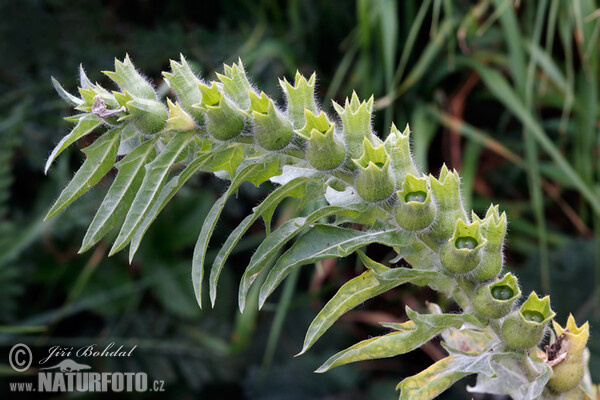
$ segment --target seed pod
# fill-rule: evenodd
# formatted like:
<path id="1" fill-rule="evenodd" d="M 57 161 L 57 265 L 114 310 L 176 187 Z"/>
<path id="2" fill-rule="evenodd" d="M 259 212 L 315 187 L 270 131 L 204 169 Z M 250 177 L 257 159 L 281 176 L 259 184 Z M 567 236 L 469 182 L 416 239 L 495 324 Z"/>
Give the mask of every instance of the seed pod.
<path id="1" fill-rule="evenodd" d="M 217 77 L 222 83 L 224 93 L 242 109 L 245 110 L 250 106 L 250 101 L 249 92 L 252 88 L 246 76 L 243 64 L 242 64 L 241 59 L 238 59 L 238 64 L 233 64 L 230 66 L 224 64 L 224 75 L 217 73 Z"/>
<path id="2" fill-rule="evenodd" d="M 401 133 L 392 122 L 391 130 L 385 142 L 385 147 L 391 158 L 391 164 L 394 172 L 394 176 L 397 182 L 405 181 L 404 179 L 407 174 L 411 174 L 417 176 L 418 172 L 411 154 L 410 145 L 410 129 L 408 123 L 403 133 Z"/>
<path id="3" fill-rule="evenodd" d="M 366 138 L 373 143 L 374 134 L 371 125 L 374 98 L 371 96 L 367 102 L 360 100 L 354 91 L 350 101 L 347 97 L 344 107 L 333 101 L 333 107 L 341 118 L 343 125 L 343 132 L 344 140 L 346 144 L 347 150 L 351 158 L 357 158 L 361 157 L 363 150 L 363 141 Z M 351 167 L 355 167 L 353 164 Z"/>
<path id="4" fill-rule="evenodd" d="M 305 110 L 305 124 L 303 128 L 295 131 L 301 138 L 308 139 L 306 148 L 306 152 L 309 163 L 318 170 L 325 171 L 334 169 L 340 167 L 344 162 L 346 158 L 346 150 L 343 142 L 335 135 L 335 124 L 329 121 L 326 115 L 322 112 L 317 116 L 308 110 Z"/>
<path id="5" fill-rule="evenodd" d="M 125 93 L 113 92 L 115 98 L 121 106 L 125 106 L 129 114 L 119 118 L 119 121 L 130 119 L 138 130 L 147 135 L 156 133 L 165 128 L 168 117 L 167 109 L 160 101 L 133 97 L 127 90 Z"/>
<path id="6" fill-rule="evenodd" d="M 462 200 L 460 194 L 460 179 L 459 175 L 455 170 L 450 172 L 444 163 L 438 179 L 431 175 L 429 180 L 433 196 L 436 200 L 437 212 L 436 220 L 432 228 L 427 234 L 433 240 L 439 242 L 445 242 L 453 234 L 456 224 L 459 219 L 466 221 L 468 220 L 462 204 Z"/>
<path id="7" fill-rule="evenodd" d="M 295 129 L 300 129 L 304 126 L 306 121 L 304 112 L 305 108 L 313 113 L 317 113 L 317 109 L 315 99 L 315 89 L 316 75 L 314 72 L 308 80 L 298 72 L 296 72 L 294 85 L 292 86 L 285 78 L 279 82 L 286 98 L 287 106 L 287 114 Z"/>
<path id="8" fill-rule="evenodd" d="M 530 349 L 540 343 L 543 337 L 546 325 L 555 315 L 550 306 L 550 299 L 548 295 L 541 300 L 534 291 L 519 309 L 509 314 L 504 321 L 502 327 L 502 335 L 507 345 L 515 349 L 522 350 Z"/>
<path id="9" fill-rule="evenodd" d="M 443 267 L 448 271 L 455 274 L 466 274 L 472 272 L 479 264 L 481 260 L 481 250 L 487 242 L 480 233 L 480 225 L 478 221 L 468 224 L 461 219 L 456 222 L 453 236 L 443 245 L 440 251 L 440 260 Z"/>
<path id="10" fill-rule="evenodd" d="M 584 352 L 589 336 L 589 324 L 587 322 L 580 327 L 577 326 L 572 315 L 570 315 L 565 328 L 563 328 L 553 320 L 553 326 L 560 343 L 558 343 L 559 348 L 555 349 L 557 358 L 565 356 L 563 360 L 548 360 L 549 362 L 556 361 L 557 363 L 552 366 L 553 372 L 552 378 L 548 381 L 548 386 L 558 393 L 564 393 L 572 390 L 578 386 L 582 380 L 584 375 L 585 366 L 587 362 Z"/>
<path id="11" fill-rule="evenodd" d="M 218 88 L 214 81 L 210 87 L 203 84 L 198 84 L 202 94 L 202 103 L 193 106 L 205 112 L 206 116 L 206 127 L 211 136 L 218 140 L 225 141 L 232 139 L 239 135 L 243 129 L 245 124 L 245 116 Z"/>
<path id="12" fill-rule="evenodd" d="M 281 115 L 279 111 L 275 108 L 274 102 L 270 99 L 262 91 L 260 97 L 253 92 L 249 90 L 250 104 L 250 115 L 254 124 L 254 134 L 258 144 L 264 149 L 270 151 L 276 151 L 281 150 L 288 146 L 294 137 L 294 132 L 292 126 L 288 120 Z"/>
<path id="13" fill-rule="evenodd" d="M 477 314 L 484 318 L 493 319 L 502 318 L 510 312 L 516 300 L 521 296 L 521 292 L 519 288 L 517 278 L 508 272 L 503 278 L 492 283 L 479 286 L 475 291 L 471 299 L 472 305 Z"/>
<path id="14" fill-rule="evenodd" d="M 490 280 L 494 278 L 500 273 L 503 263 L 503 245 L 507 227 L 507 219 L 505 211 L 500 215 L 498 206 L 491 205 L 488 210 L 485 218 L 482 220 L 472 211 L 473 220 L 477 220 L 481 222 L 481 226 L 482 234 L 488 241 L 483 251 L 482 260 L 479 267 L 474 273 L 473 278 L 477 281 L 482 282 Z"/>
<path id="15" fill-rule="evenodd" d="M 127 54 L 123 62 L 122 62 L 115 58 L 115 71 L 103 71 L 103 73 L 116 83 L 124 91 L 128 92 L 133 97 L 149 100 L 156 100 L 156 94 L 152 86 L 135 68 L 128 55 Z"/>
<path id="16" fill-rule="evenodd" d="M 197 123 L 202 123 L 204 119 L 204 114 L 200 109 L 192 107 L 202 101 L 202 95 L 198 86 L 201 82 L 196 76 L 188 64 L 182 54 L 179 63 L 173 60 L 170 60 L 171 72 L 162 72 L 165 80 L 169 86 L 175 93 L 182 108 L 194 118 Z"/>
<path id="17" fill-rule="evenodd" d="M 394 210 L 394 217 L 399 226 L 408 231 L 420 231 L 428 228 L 434 221 L 436 212 L 435 208 L 435 204 L 432 200 L 431 189 L 428 187 L 426 178 L 417 178 L 411 174 L 407 174 L 402 185 L 402 190 L 397 192 L 398 200 Z"/>
<path id="18" fill-rule="evenodd" d="M 395 184 L 390 173 L 390 158 L 382 144 L 375 148 L 367 138 L 364 138 L 363 145 L 364 152 L 360 159 L 352 159 L 359 169 L 355 182 L 356 189 L 360 197 L 367 202 L 379 202 L 388 199 L 393 193 L 395 188 Z"/>

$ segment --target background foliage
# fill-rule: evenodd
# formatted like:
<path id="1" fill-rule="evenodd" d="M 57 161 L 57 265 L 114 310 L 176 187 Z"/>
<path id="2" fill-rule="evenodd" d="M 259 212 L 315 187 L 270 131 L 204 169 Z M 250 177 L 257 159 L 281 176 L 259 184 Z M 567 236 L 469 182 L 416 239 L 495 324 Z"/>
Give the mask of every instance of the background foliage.
<path id="1" fill-rule="evenodd" d="M 58 77 L 68 90 L 77 86 L 75 73 L 81 61 L 93 80 L 108 81 L 95 71 L 110 69 L 113 58 L 129 53 L 138 67 L 157 82 L 169 59 L 183 53 L 206 76 L 240 56 L 261 89 L 280 99 L 275 77 L 318 71 L 320 98 L 341 100 L 355 89 L 362 99 L 374 93 L 379 114 L 374 123 L 378 132 L 387 132 L 390 122 L 412 124 L 415 157 L 423 168 L 438 172 L 443 161 L 462 172 L 466 201 L 481 215 L 491 201 L 499 203 L 509 216 L 508 266 L 520 276 L 524 291 L 534 290 L 551 294 L 559 323 L 572 311 L 578 321 L 590 318 L 593 332 L 600 321 L 600 191 L 598 78 L 600 19 L 597 1 L 541 0 L 537 2 L 424 0 L 420 1 L 237 1 L 205 2 L 26 0 L 0 3 L 0 42 L 0 265 L 0 341 L 2 361 L 13 343 L 28 342 L 42 355 L 50 345 L 74 346 L 95 343 L 139 344 L 135 358 L 93 366 L 97 370 L 136 369 L 168 381 L 168 394 L 216 398 L 308 398 L 391 398 L 398 377 L 417 373 L 444 353 L 435 342 L 404 357 L 347 366 L 319 375 L 311 373 L 328 355 L 381 331 L 376 321 L 404 320 L 404 305 L 422 309 L 427 300 L 442 302 L 436 295 L 405 286 L 350 313 L 308 355 L 292 358 L 300 349 L 305 328 L 333 291 L 356 273 L 355 259 L 332 260 L 303 271 L 298 280 L 288 282 L 259 315 L 254 309 L 240 315 L 236 307 L 237 282 L 264 231 L 257 225 L 238 247 L 223 275 L 216 309 L 198 310 L 189 279 L 191 252 L 203 218 L 226 184 L 211 176 L 198 177 L 173 200 L 147 234 L 131 267 L 122 253 L 107 259 L 108 240 L 84 255 L 76 255 L 82 236 L 104 194 L 100 187 L 47 224 L 41 219 L 83 158 L 76 148 L 59 159 L 47 178 L 41 173 L 48 153 L 69 127 L 60 117 L 70 112 L 51 87 L 50 76 Z M 264 195 L 262 190 L 243 185 L 237 200 L 229 202 L 212 243 L 220 243 Z M 600 380 L 600 340 L 593 333 L 590 340 L 593 379 Z M 464 387 L 456 387 L 442 398 L 465 398 Z M 373 245 L 368 252 L 373 259 L 386 259 L 386 254 Z M 293 214 L 293 202 L 279 212 Z M 9 366 L 2 364 L 0 372 L 10 374 Z"/>

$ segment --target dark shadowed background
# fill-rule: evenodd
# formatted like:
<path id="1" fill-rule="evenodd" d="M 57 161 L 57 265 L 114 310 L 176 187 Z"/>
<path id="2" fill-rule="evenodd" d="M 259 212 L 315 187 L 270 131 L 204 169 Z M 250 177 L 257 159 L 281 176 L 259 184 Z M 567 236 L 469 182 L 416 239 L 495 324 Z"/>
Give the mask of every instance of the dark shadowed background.
<path id="1" fill-rule="evenodd" d="M 534 290 L 551 295 L 560 324 L 572 312 L 578 321 L 591 320 L 592 378 L 600 381 L 600 145 L 599 66 L 600 4 L 596 1 L 429 0 L 285 1 L 3 0 L 0 4 L 0 315 L 0 393 L 6 393 L 9 381 L 27 379 L 11 370 L 6 358 L 13 343 L 28 343 L 39 360 L 53 346 L 78 347 L 91 344 L 138 345 L 131 358 L 88 360 L 96 371 L 145 371 L 155 379 L 165 379 L 168 398 L 229 399 L 396 399 L 395 385 L 402 379 L 423 369 L 445 353 L 437 342 L 398 358 L 352 364 L 321 375 L 311 373 L 330 355 L 362 339 L 383 333 L 377 322 L 405 320 L 404 305 L 422 309 L 427 301 L 439 302 L 449 310 L 453 305 L 433 292 L 403 286 L 348 313 L 308 354 L 295 359 L 310 321 L 335 290 L 359 271 L 355 259 L 335 260 L 304 269 L 287 302 L 279 303 L 277 293 L 261 312 L 250 309 L 243 316 L 237 309 L 237 284 L 253 250 L 264 236 L 264 228 L 258 223 L 236 249 L 223 274 L 216 309 L 198 309 L 190 281 L 191 253 L 205 213 L 227 185 L 213 176 L 198 176 L 176 196 L 149 231 L 131 266 L 123 253 L 107 258 L 111 237 L 85 254 L 77 254 L 82 237 L 114 174 L 49 223 L 41 220 L 84 157 L 80 151 L 91 139 L 83 139 L 60 157 L 46 177 L 42 168 L 53 146 L 68 132 L 70 110 L 54 91 L 49 77 L 54 76 L 70 91 L 75 91 L 80 62 L 91 78 L 110 88 L 109 79 L 99 71 L 112 69 L 114 58 L 127 54 L 164 94 L 160 72 L 182 53 L 202 76 L 212 80 L 223 65 L 241 58 L 256 85 L 280 101 L 277 78 L 316 71 L 322 106 L 332 114 L 331 99 L 341 102 L 355 90 L 362 99 L 374 94 L 378 111 L 373 124 L 384 138 L 393 120 L 400 128 L 410 122 L 415 158 L 422 168 L 437 174 L 443 162 L 462 172 L 464 201 L 481 215 L 492 201 L 508 213 L 507 268 L 518 273 L 524 292 Z M 264 196 L 266 187 L 243 186 L 237 198 L 229 202 L 212 242 L 212 255 L 232 230 Z M 465 380 L 441 397 L 445 399 L 466 399 Z M 368 253 L 378 260 L 390 260 L 385 249 L 371 246 Z M 576 183 L 568 174 L 574 170 L 583 184 Z M 284 205 L 280 213 L 294 212 Z"/>

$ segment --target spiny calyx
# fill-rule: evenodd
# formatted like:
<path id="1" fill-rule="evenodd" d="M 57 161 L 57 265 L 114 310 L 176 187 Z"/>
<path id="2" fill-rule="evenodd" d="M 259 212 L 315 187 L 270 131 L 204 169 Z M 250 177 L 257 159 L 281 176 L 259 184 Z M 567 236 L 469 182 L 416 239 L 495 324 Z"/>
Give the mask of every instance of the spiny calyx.
<path id="1" fill-rule="evenodd" d="M 376 147 L 365 137 L 363 140 L 363 155 L 358 159 L 351 159 L 359 168 L 355 183 L 356 188 L 359 195 L 362 199 L 368 202 L 380 202 L 386 200 L 393 194 L 395 187 L 395 183 L 390 172 L 390 157 L 382 143 Z"/>

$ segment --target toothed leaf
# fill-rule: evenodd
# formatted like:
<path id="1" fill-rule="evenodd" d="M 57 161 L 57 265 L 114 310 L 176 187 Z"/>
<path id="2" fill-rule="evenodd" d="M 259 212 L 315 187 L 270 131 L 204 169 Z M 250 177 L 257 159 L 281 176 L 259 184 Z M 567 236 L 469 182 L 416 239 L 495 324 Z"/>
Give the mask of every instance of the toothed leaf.
<path id="1" fill-rule="evenodd" d="M 298 198 L 306 195 L 309 185 L 313 184 L 312 180 L 305 177 L 297 178 L 285 185 L 279 187 L 275 190 L 258 206 L 253 209 L 253 213 L 247 216 L 231 233 L 219 251 L 212 266 L 209 281 L 210 298 L 213 307 L 215 303 L 217 291 L 217 283 L 221 272 L 229 255 L 241 238 L 246 232 L 265 212 L 272 213 L 276 206 L 287 197 L 293 197 Z"/>
<path id="2" fill-rule="evenodd" d="M 412 236 L 393 228 L 380 231 L 369 231 L 365 232 L 325 225 L 316 225 L 293 245 L 277 262 L 267 277 L 261 289 L 259 297 L 259 305 L 263 305 L 266 299 L 293 269 L 328 258 L 344 257 L 352 253 L 361 247 L 373 243 L 378 243 L 401 247 L 408 245 L 412 242 Z"/>
<path id="3" fill-rule="evenodd" d="M 120 223 L 127 213 L 142 182 L 145 172 L 144 165 L 148 163 L 154 156 L 154 139 L 139 146 L 115 165 L 118 170 L 118 174 L 95 215 L 93 220 L 88 229 L 82 243 L 80 253 L 86 251 L 95 244 L 111 230 Z"/>
<path id="4" fill-rule="evenodd" d="M 90 189 L 113 167 L 119 144 L 119 139 L 120 129 L 116 129 L 108 132 L 96 140 L 93 144 L 82 150 L 88 156 L 83 164 L 61 194 L 46 216 L 46 220 L 54 216 L 60 212 L 79 197 Z"/>
<path id="5" fill-rule="evenodd" d="M 149 210 L 166 180 L 171 168 L 186 148 L 193 136 L 193 132 L 181 132 L 172 137 L 172 138 L 164 149 L 153 161 L 146 165 L 146 172 L 141 186 L 128 212 L 122 227 L 116 240 L 111 249 L 110 254 L 114 254 L 124 248 L 130 241 L 137 228 L 142 222 L 146 214 Z"/>
<path id="6" fill-rule="evenodd" d="M 358 217 L 359 211 L 350 208 L 337 206 L 326 206 L 314 212 L 307 217 L 299 217 L 286 221 L 276 230 L 267 236 L 259 246 L 253 255 L 242 277 L 239 288 L 238 301 L 240 310 L 244 310 L 247 294 L 256 277 L 285 244 L 307 227 L 323 218 L 332 215 L 346 215 L 350 217 Z"/>
<path id="7" fill-rule="evenodd" d="M 92 114 L 85 114 L 78 118 L 77 124 L 69 134 L 62 138 L 56 147 L 55 147 L 47 161 L 44 170 L 46 174 L 51 165 L 58 155 L 74 142 L 92 131 L 102 123 L 102 119 Z"/>

